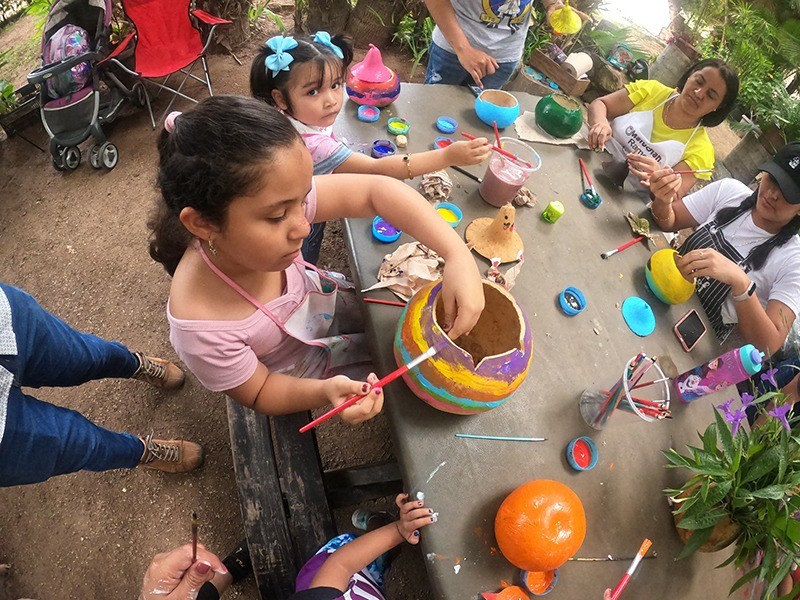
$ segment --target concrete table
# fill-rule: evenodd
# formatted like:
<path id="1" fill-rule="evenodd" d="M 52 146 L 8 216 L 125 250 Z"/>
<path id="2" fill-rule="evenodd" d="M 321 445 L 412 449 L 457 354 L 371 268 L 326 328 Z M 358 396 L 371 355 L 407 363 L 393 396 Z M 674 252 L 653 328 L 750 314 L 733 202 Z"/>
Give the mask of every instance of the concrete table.
<path id="1" fill-rule="evenodd" d="M 534 144 L 544 163 L 527 184 L 538 197 L 537 207 L 516 209 L 516 228 L 525 242 L 525 263 L 512 291 L 528 318 L 533 331 L 534 358 L 527 380 L 505 404 L 485 414 L 465 417 L 438 412 L 415 397 L 401 381 L 386 387 L 385 410 L 389 413 L 396 451 L 407 488 L 424 491 L 427 503 L 439 513 L 439 522 L 422 531 L 422 549 L 436 597 L 465 600 L 517 580 L 518 571 L 497 550 L 493 528 L 495 513 L 507 493 L 532 479 L 554 479 L 569 485 L 581 498 L 587 514 L 587 535 L 578 557 L 633 556 L 644 538 L 650 538 L 659 557 L 644 561 L 624 596 L 628 598 L 677 598 L 715 600 L 724 598 L 737 575 L 733 568 L 713 569 L 730 554 L 726 551 L 674 562 L 682 547 L 662 488 L 681 486 L 689 473 L 666 468 L 661 450 L 699 441 L 695 433 L 713 420 L 711 404 L 727 396 L 706 398 L 686 407 L 673 398 L 673 420 L 650 423 L 618 410 L 601 432 L 587 426 L 578 412 L 579 395 L 587 387 L 609 388 L 621 375 L 625 363 L 640 351 L 658 357 L 662 367 L 673 375 L 722 353 L 712 333 L 706 335 L 691 354 L 684 353 L 671 328 L 693 306 L 704 316 L 696 298 L 681 306 L 663 306 L 645 286 L 644 268 L 651 251 L 641 243 L 605 261 L 599 254 L 632 238 L 624 213 L 646 214 L 642 200 L 596 182 L 604 203 L 593 211 L 579 202 L 581 187 L 577 157 L 581 155 L 594 173 L 600 168 L 600 156 L 570 146 Z M 491 129 L 479 121 L 473 110 L 474 98 L 467 88 L 404 84 L 400 98 L 372 124 L 357 121 L 355 105 L 349 101 L 337 124 L 337 133 L 354 145 L 388 137 L 384 125 L 391 114 L 410 120 L 409 152 L 427 150 L 436 135 L 435 117 L 448 114 L 459 122 L 459 130 L 492 137 Z M 568 562 L 559 569 L 559 582 L 550 598 L 576 600 L 601 599 L 604 588 L 613 587 L 628 566 L 627 562 Z M 359 288 L 373 285 L 382 257 L 410 239 L 407 235 L 389 246 L 373 240 L 368 219 L 345 221 L 347 241 Z M 364 304 L 376 370 L 380 375 L 395 369 L 392 342 L 401 308 Z M 450 169 L 455 185 L 450 200 L 462 207 L 465 217 L 457 229 L 462 236 L 466 225 L 477 216 L 495 216 L 497 210 L 481 200 L 474 181 Z M 632 294 L 647 299 L 656 314 L 657 330 L 645 339 L 635 336 L 624 323 L 619 305 Z M 591 435 L 599 449 L 599 464 L 591 471 L 576 474 L 566 463 L 565 448 L 578 435 Z M 557 294 L 571 284 L 584 291 L 589 307 L 576 317 L 566 317 L 557 306 Z M 454 438 L 458 432 L 499 435 L 548 437 L 544 443 L 502 442 Z M 559 199 L 567 210 L 555 225 L 544 222 L 539 215 L 549 201 Z M 536 98 L 518 91 L 523 110 L 531 110 Z M 483 273 L 489 262 L 473 253 Z M 485 165 L 469 169 L 482 176 Z M 384 291 L 369 294 L 374 297 L 391 297 Z M 502 135 L 517 136 L 512 125 Z"/>

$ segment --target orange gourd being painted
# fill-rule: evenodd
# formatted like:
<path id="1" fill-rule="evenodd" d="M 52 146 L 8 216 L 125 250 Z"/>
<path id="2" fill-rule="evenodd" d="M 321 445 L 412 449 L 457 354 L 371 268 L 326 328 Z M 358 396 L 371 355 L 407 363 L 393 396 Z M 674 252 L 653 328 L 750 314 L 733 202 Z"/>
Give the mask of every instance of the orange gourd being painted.
<path id="1" fill-rule="evenodd" d="M 517 567 L 529 571 L 550 571 L 559 567 L 578 551 L 583 541 L 586 531 L 585 513 L 580 499 L 569 487 L 560 482 L 549 480 L 535 480 L 520 486 L 505 499 L 498 510 L 495 521 L 495 533 L 499 548 L 507 560 Z"/>

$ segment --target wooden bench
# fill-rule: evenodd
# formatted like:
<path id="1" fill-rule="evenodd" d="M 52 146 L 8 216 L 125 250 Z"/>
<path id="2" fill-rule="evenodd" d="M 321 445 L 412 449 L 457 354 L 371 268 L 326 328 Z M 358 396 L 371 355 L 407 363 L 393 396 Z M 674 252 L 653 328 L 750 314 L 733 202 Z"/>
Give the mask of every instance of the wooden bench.
<path id="1" fill-rule="evenodd" d="M 310 420 L 310 413 L 299 413 L 277 417 L 261 415 L 228 398 L 228 416 L 233 460 L 242 516 L 261 600 L 283 600 L 294 592 L 295 578 L 300 568 L 322 546 L 337 534 L 332 514 L 333 509 L 400 492 L 403 484 L 396 462 L 323 472 L 315 436 L 311 434 L 299 434 L 298 429 Z"/>

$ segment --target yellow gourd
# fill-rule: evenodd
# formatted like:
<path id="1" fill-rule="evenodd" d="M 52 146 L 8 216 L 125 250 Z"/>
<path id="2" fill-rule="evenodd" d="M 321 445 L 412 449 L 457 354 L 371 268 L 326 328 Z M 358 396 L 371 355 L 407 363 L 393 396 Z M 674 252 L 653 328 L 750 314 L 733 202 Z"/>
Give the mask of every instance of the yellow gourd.
<path id="1" fill-rule="evenodd" d="M 554 11 L 549 18 L 549 22 L 554 31 L 558 34 L 574 34 L 581 30 L 582 24 L 582 19 L 569 5 L 568 0 L 566 0 L 565 5 L 561 8 Z"/>

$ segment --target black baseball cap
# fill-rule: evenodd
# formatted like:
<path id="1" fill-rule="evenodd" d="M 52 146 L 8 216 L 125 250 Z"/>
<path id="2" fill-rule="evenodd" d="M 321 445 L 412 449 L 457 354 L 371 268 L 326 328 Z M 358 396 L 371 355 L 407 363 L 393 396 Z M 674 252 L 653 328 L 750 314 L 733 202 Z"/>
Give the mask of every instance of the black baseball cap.
<path id="1" fill-rule="evenodd" d="M 775 179 L 785 200 L 789 203 L 795 205 L 800 204 L 800 141 L 795 141 L 786 145 L 776 153 L 773 159 L 761 165 L 759 169 L 768 173 Z"/>

